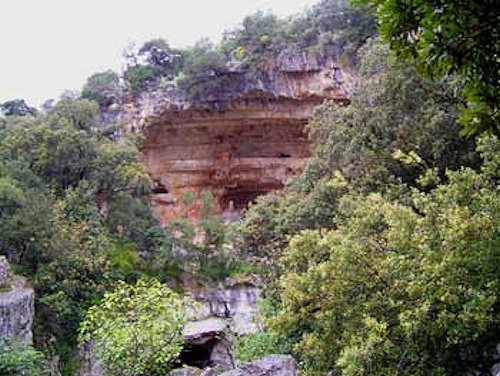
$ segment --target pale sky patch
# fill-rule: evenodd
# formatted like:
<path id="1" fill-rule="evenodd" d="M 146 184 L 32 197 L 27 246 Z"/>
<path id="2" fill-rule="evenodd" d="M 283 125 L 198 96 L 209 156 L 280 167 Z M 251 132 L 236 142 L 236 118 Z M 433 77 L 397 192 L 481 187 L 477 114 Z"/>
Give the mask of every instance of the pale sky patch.
<path id="1" fill-rule="evenodd" d="M 163 37 L 174 47 L 187 47 L 205 36 L 217 42 L 224 31 L 236 27 L 245 16 L 259 10 L 270 11 L 282 17 L 295 14 L 318 1 L 315 0 L 142 0 L 2 0 L 0 8 L 0 103 L 9 99 L 24 98 L 32 105 L 38 106 L 46 99 L 58 97 L 65 89 L 78 90 L 92 73 L 109 69 L 119 70 L 121 66 L 123 49 L 132 42 L 140 43 L 152 38 Z"/>

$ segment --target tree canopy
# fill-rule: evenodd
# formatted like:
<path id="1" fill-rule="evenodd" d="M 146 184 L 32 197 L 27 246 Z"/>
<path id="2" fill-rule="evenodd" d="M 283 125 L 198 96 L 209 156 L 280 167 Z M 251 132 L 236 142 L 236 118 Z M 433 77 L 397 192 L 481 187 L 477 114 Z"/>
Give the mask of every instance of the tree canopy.
<path id="1" fill-rule="evenodd" d="M 98 104 L 85 99 L 81 100 L 62 99 L 49 113 L 35 116 L 9 116 L 0 132 L 0 229 L 2 233 L 0 248 L 20 272 L 32 280 L 36 295 L 36 324 L 34 330 L 34 343 L 49 355 L 60 355 L 62 371 L 70 373 L 76 351 L 77 328 L 87 308 L 104 294 L 117 278 L 134 279 L 139 272 L 138 264 L 145 266 L 149 254 L 158 251 L 160 246 L 153 239 L 152 229 L 159 227 L 146 201 L 151 182 L 139 160 L 137 146 L 133 140 L 125 138 L 117 145 L 100 134 L 100 114 Z M 127 254 L 134 266 L 119 264 L 115 260 L 124 259 Z M 138 258 L 139 251 L 144 251 L 144 258 Z"/>
<path id="2" fill-rule="evenodd" d="M 102 301 L 89 309 L 80 327 L 81 341 L 91 341 L 108 375 L 115 376 L 165 375 L 179 355 L 182 349 L 184 341 L 182 335 L 188 301 L 158 282 L 141 280 L 135 285 L 128 285 L 121 282 L 113 292 L 106 293 Z"/>
<path id="3" fill-rule="evenodd" d="M 411 60 L 415 59 L 425 71 L 436 77 L 454 75 L 460 80 L 467 100 L 462 115 L 462 121 L 466 126 L 467 134 L 474 134 L 486 131 L 500 133 L 500 43 L 500 9 L 496 0 L 435 1 L 431 0 L 416 1 L 384 0 L 360 0 L 356 2 L 372 5 L 379 24 L 379 32 L 383 41 L 387 42 L 397 54 Z"/>
<path id="4" fill-rule="evenodd" d="M 29 106 L 24 99 L 13 99 L 0 104 L 0 109 L 3 115 L 8 116 L 25 116 L 29 115 L 33 116 L 36 115 L 37 111 L 35 108 Z"/>
<path id="5" fill-rule="evenodd" d="M 500 284 L 496 271 L 500 264 L 498 224 L 500 217 L 498 182 L 499 142 L 496 137 L 482 138 L 479 147 L 485 162 L 480 173 L 467 169 L 448 173 L 449 182 L 427 192 L 423 189 L 413 189 L 410 202 L 402 204 L 378 194 L 344 196 L 340 202 L 336 229 L 329 230 L 309 230 L 294 236 L 281 260 L 284 272 L 279 280 L 280 302 L 279 315 L 269 320 L 279 336 L 294 338 L 294 349 L 310 369 L 318 373 L 335 370 L 345 376 L 402 374 L 421 375 L 466 375 L 474 369 L 486 373 L 495 362 L 496 347 L 500 333 L 498 295 Z"/>
<path id="6" fill-rule="evenodd" d="M 102 109 L 118 101 L 121 94 L 120 78 L 117 73 L 111 70 L 106 71 L 96 73 L 87 78 L 87 80 L 82 90 L 81 97 L 87 99 L 96 101 Z"/>

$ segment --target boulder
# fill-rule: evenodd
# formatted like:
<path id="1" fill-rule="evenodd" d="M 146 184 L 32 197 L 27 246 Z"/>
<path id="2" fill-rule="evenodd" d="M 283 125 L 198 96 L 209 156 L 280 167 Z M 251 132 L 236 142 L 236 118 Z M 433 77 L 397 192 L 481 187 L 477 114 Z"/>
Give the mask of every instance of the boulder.
<path id="1" fill-rule="evenodd" d="M 200 376 L 201 372 L 203 371 L 198 368 L 192 367 L 182 367 L 184 368 L 180 368 L 172 370 L 168 375 L 169 376 Z"/>
<path id="2" fill-rule="evenodd" d="M 258 304 L 261 294 L 261 290 L 257 283 L 251 282 L 238 282 L 229 280 L 223 285 L 206 288 L 201 291 L 194 292 L 192 288 L 194 298 L 200 303 L 189 314 L 189 320 L 198 321 L 205 326 L 205 319 L 212 318 L 216 318 L 225 319 L 229 330 L 234 333 L 240 335 L 244 335 L 254 333 L 262 330 L 262 324 L 259 320 L 258 313 Z M 188 327 L 192 325 L 200 326 L 200 324 L 188 324 Z"/>
<path id="3" fill-rule="evenodd" d="M 295 361 L 291 356 L 281 355 L 271 355 L 264 358 L 248 363 L 241 365 L 237 368 L 221 374 L 221 376 L 297 376 L 297 366 Z"/>
<path id="4" fill-rule="evenodd" d="M 210 317 L 205 319 L 195 321 L 191 321 L 187 323 L 183 331 L 183 335 L 185 340 L 190 343 L 197 344 L 203 344 L 215 337 L 222 336 L 227 328 L 227 324 L 226 320 L 220 318 L 214 317 Z"/>

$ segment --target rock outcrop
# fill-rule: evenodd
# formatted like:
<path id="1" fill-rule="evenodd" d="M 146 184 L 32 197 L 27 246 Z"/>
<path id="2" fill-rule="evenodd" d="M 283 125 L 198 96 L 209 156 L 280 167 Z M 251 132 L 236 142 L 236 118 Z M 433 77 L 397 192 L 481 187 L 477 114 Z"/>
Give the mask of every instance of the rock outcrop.
<path id="1" fill-rule="evenodd" d="M 186 97 L 185 93 L 174 87 L 159 89 L 144 93 L 135 100 L 122 106 L 119 120 L 127 124 L 129 131 L 138 131 L 146 137 L 143 146 L 144 161 L 155 184 L 153 206 L 164 224 L 185 215 L 194 221 L 199 218 L 202 205 L 202 191 L 212 192 L 216 211 L 229 220 L 237 219 L 243 210 L 258 196 L 268 192 L 285 189 L 293 177 L 300 173 L 305 160 L 309 155 L 309 142 L 303 127 L 313 115 L 314 107 L 327 98 L 342 103 L 348 102 L 349 92 L 353 79 L 336 64 L 341 50 L 333 48 L 325 54 L 312 55 L 302 51 L 284 52 L 264 64 L 257 70 L 239 65 L 229 65 L 225 74 L 227 85 L 214 91 L 206 93 L 201 100 L 193 100 Z M 184 199 L 188 194 L 195 197 L 189 200 Z"/>
<path id="2" fill-rule="evenodd" d="M 200 369 L 193 367 L 182 367 L 184 368 L 179 368 L 172 371 L 167 375 L 169 376 L 200 376 L 202 372 Z"/>
<path id="3" fill-rule="evenodd" d="M 298 375 L 297 366 L 296 362 L 291 356 L 283 355 L 270 355 L 261 359 L 241 365 L 229 371 L 223 372 L 215 368 L 208 368 L 203 370 L 195 367 L 185 367 L 173 370 L 168 376 L 242 376 L 294 376 Z"/>
<path id="4" fill-rule="evenodd" d="M 88 342 L 81 346 L 79 350 L 80 360 L 81 358 L 80 366 L 77 372 L 77 376 L 102 376 L 103 372 L 101 364 L 97 355 L 93 347 L 93 342 Z"/>
<path id="5" fill-rule="evenodd" d="M 27 281 L 21 277 L 12 275 L 10 269 L 9 265 L 5 256 L 0 256 L 0 339 L 9 341 L 18 342 L 27 345 L 32 343 L 32 327 L 34 315 L 34 290 L 27 285 Z"/>
<path id="6" fill-rule="evenodd" d="M 291 356 L 281 355 L 271 355 L 253 362 L 248 363 L 241 365 L 235 369 L 221 374 L 220 376 L 297 376 L 297 365 L 295 361 Z"/>
<path id="7" fill-rule="evenodd" d="M 195 315 L 198 320 L 202 320 L 212 317 L 224 319 L 230 331 L 239 335 L 254 333 L 261 329 L 261 325 L 258 320 L 258 303 L 261 292 L 257 282 L 239 282 L 229 279 L 219 286 L 206 288 L 201 287 L 197 290 L 192 286 L 188 287 L 196 301 L 200 302 L 200 306 L 196 311 Z"/>
<path id="8" fill-rule="evenodd" d="M 260 288 L 252 283 L 240 283 L 228 280 L 225 284 L 216 287 L 206 288 L 192 293 L 200 305 L 191 313 L 192 318 L 187 324 L 184 330 L 184 337 L 186 341 L 186 346 L 180 358 L 181 363 L 202 368 L 209 366 L 218 366 L 224 369 L 234 368 L 234 362 L 232 346 L 228 336 L 232 334 L 242 335 L 256 332 L 262 328 L 257 316 L 258 302 L 260 295 Z"/>

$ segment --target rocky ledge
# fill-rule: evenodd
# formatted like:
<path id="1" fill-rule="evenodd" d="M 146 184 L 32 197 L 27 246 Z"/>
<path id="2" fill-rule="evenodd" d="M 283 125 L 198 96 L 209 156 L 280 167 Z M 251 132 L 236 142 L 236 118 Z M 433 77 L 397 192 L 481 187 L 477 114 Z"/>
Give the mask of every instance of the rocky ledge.
<path id="1" fill-rule="evenodd" d="M 171 376 L 244 376 L 295 376 L 298 374 L 296 361 L 291 356 L 281 355 L 270 355 L 261 359 L 240 365 L 232 370 L 220 373 L 217 369 L 213 368 L 202 370 L 192 367 L 186 367 L 174 370 L 168 374 Z"/>

